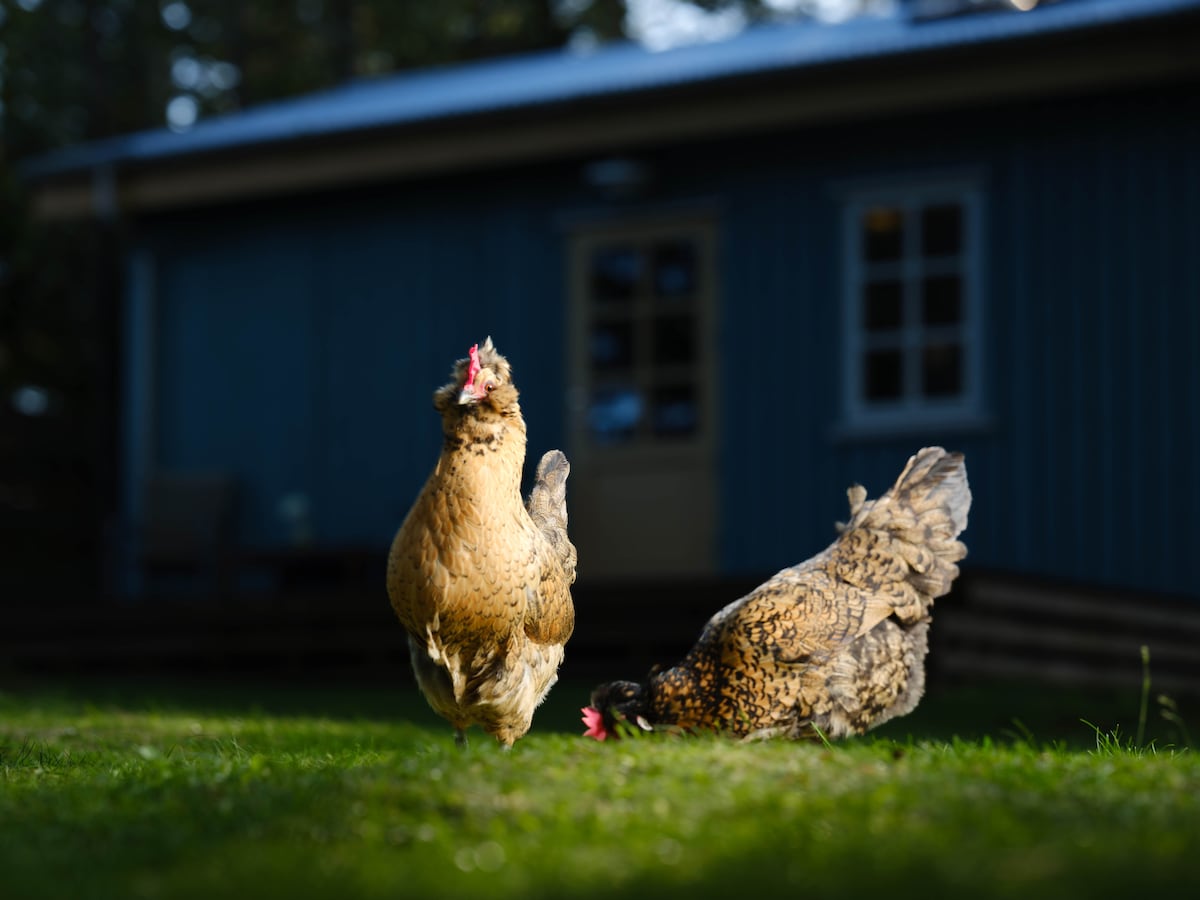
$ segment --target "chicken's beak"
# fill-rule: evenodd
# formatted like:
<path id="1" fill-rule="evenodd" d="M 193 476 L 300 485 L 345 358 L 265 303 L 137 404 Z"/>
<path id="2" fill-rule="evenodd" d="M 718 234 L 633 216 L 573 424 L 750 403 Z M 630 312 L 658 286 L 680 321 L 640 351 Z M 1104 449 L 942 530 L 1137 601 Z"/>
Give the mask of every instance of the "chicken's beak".
<path id="1" fill-rule="evenodd" d="M 460 393 L 458 399 L 458 405 L 466 405 L 475 401 L 475 397 L 472 389 L 468 387 L 464 387 Z"/>

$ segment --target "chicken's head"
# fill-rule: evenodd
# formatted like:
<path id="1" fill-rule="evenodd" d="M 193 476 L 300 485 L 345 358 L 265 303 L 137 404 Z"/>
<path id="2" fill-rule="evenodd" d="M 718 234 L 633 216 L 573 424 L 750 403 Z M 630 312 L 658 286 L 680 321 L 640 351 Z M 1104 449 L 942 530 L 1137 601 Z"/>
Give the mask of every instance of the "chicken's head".
<path id="1" fill-rule="evenodd" d="M 457 360 L 451 375 L 451 381 L 435 393 L 435 406 L 444 412 L 455 406 L 463 411 L 477 407 L 486 407 L 501 410 L 516 403 L 518 393 L 512 382 L 511 367 L 507 360 L 497 352 L 489 336 L 483 343 L 471 346 L 466 359 Z"/>
<path id="2" fill-rule="evenodd" d="M 589 726 L 584 735 L 602 741 L 610 736 L 617 737 L 617 722 L 626 722 L 646 731 L 654 731 L 653 726 L 648 719 L 644 691 L 641 685 L 626 681 L 618 681 L 599 686 L 591 693 L 591 705 L 582 709 L 584 724 Z"/>

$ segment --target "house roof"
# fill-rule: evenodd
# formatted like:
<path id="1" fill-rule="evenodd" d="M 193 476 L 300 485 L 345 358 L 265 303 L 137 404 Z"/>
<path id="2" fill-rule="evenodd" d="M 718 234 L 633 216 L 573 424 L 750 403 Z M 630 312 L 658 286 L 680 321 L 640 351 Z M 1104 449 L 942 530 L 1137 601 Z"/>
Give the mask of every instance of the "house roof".
<path id="1" fill-rule="evenodd" d="M 1025 13 L 998 11 L 919 21 L 904 16 L 855 18 L 839 25 L 800 23 L 754 27 L 731 39 L 656 52 L 631 44 L 609 45 L 588 53 L 551 51 L 435 68 L 358 81 L 294 99 L 270 103 L 198 123 L 183 133 L 161 128 L 70 147 L 26 162 L 23 173 L 33 182 L 85 176 L 97 170 L 122 170 L 219 154 L 248 153 L 314 141 L 339 139 L 370 132 L 425 128 L 516 113 L 530 114 L 593 101 L 618 102 L 698 88 L 706 90 L 770 76 L 820 73 L 831 68 L 897 61 L 947 51 L 1007 47 L 1057 36 L 1079 36 L 1200 14 L 1200 0 L 1063 0 Z"/>

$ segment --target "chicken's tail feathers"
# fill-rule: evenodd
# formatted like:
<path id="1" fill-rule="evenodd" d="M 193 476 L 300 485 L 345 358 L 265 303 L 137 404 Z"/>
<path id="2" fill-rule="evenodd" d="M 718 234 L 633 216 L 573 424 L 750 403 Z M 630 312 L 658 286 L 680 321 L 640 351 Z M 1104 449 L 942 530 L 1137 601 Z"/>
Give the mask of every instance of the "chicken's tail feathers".
<path id="1" fill-rule="evenodd" d="M 893 486 L 877 499 L 868 502 L 864 488 L 857 485 L 848 490 L 851 520 L 840 528 L 845 535 L 852 533 L 873 536 L 870 542 L 894 560 L 893 572 L 927 598 L 935 598 L 946 594 L 958 573 L 957 562 L 967 555 L 966 545 L 956 539 L 967 526 L 971 495 L 963 455 L 936 447 L 926 447 L 911 457 Z"/>
<path id="2" fill-rule="evenodd" d="M 566 483 L 570 472 L 570 465 L 563 451 L 555 449 L 546 452 L 539 462 L 532 487 L 526 505 L 527 511 L 539 529 L 552 544 L 567 576 L 573 583 L 576 571 L 576 550 L 567 535 Z"/>
<path id="3" fill-rule="evenodd" d="M 972 497 L 969 486 L 963 453 L 949 452 L 940 447 L 926 447 L 912 457 L 888 494 L 902 503 L 906 503 L 932 527 L 950 539 L 956 538 L 966 528 Z M 935 510 L 938 515 L 931 515 Z"/>
<path id="4" fill-rule="evenodd" d="M 535 508 L 544 515 L 560 518 L 564 527 L 567 519 L 566 506 L 566 484 L 570 471 L 570 465 L 564 453 L 560 450 L 548 450 L 542 457 L 538 464 L 528 503 L 532 515 Z"/>

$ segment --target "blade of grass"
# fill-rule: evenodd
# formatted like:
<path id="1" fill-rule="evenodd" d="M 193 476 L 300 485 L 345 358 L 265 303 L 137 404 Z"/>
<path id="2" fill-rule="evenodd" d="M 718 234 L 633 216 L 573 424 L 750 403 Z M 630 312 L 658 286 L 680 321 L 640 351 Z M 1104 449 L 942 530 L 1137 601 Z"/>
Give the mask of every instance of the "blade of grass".
<path id="1" fill-rule="evenodd" d="M 1140 649 L 1141 655 L 1143 676 L 1142 681 L 1141 697 L 1136 738 L 1136 746 L 1140 748 L 1144 745 L 1151 682 L 1150 673 L 1150 653 L 1147 645 L 1142 645 Z"/>

